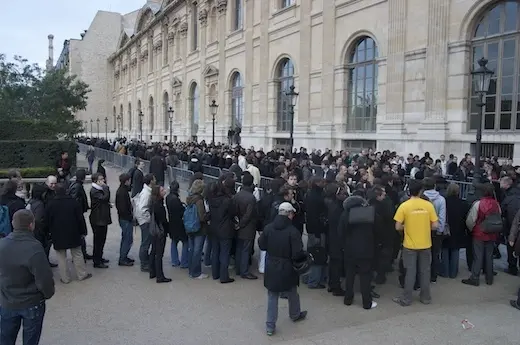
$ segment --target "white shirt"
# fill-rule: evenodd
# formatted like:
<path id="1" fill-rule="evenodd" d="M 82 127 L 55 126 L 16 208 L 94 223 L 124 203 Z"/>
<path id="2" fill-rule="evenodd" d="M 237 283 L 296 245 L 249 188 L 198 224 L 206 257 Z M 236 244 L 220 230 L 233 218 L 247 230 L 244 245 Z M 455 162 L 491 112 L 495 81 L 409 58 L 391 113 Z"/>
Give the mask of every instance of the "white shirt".
<path id="1" fill-rule="evenodd" d="M 149 207 L 149 205 L 151 194 L 151 187 L 145 184 L 144 183 L 142 191 L 133 198 L 132 201 L 134 205 L 134 215 L 139 225 L 142 225 L 150 222 L 151 218 Z"/>

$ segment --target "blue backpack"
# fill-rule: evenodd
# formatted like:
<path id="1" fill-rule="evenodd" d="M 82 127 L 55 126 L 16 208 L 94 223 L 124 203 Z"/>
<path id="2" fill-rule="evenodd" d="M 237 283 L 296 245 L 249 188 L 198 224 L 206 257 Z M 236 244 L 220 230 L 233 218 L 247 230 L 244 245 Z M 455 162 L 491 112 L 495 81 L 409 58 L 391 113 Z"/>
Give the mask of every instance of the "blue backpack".
<path id="1" fill-rule="evenodd" d="M 12 232 L 12 229 L 10 217 L 9 210 L 8 206 L 4 205 L 0 205 L 0 237 L 4 237 L 8 235 Z"/>
<path id="2" fill-rule="evenodd" d="M 183 221 L 185 228 L 185 230 L 187 234 L 191 234 L 199 232 L 201 227 L 197 208 L 196 204 L 192 204 L 186 206 L 183 216 Z"/>

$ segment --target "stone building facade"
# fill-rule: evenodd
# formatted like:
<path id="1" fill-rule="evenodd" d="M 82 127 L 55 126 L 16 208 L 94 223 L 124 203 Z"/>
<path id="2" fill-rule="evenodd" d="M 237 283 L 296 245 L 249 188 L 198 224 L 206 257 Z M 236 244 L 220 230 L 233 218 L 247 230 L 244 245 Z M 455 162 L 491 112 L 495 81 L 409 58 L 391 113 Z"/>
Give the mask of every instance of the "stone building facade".
<path id="1" fill-rule="evenodd" d="M 128 137 L 155 141 L 169 139 L 169 115 L 173 114 L 172 131 L 175 140 L 195 139 L 212 141 L 212 120 L 209 105 L 213 99 L 219 106 L 215 121 L 217 141 L 225 141 L 230 127 L 240 126 L 243 146 L 268 147 L 288 144 L 291 124 L 290 100 L 285 93 L 293 84 L 299 95 L 294 111 L 294 147 L 356 149 L 371 147 L 394 150 L 401 153 L 430 151 L 433 155 L 471 152 L 474 140 L 478 108 L 471 90 L 471 71 L 480 57 L 485 56 L 495 74 L 484 110 L 483 153 L 520 157 L 520 147 L 514 149 L 520 137 L 520 1 L 467 0 L 150 0 L 139 10 L 132 27 L 123 29 L 115 52 L 109 58 L 110 72 L 107 76 L 112 119 L 121 118 L 121 132 Z"/>

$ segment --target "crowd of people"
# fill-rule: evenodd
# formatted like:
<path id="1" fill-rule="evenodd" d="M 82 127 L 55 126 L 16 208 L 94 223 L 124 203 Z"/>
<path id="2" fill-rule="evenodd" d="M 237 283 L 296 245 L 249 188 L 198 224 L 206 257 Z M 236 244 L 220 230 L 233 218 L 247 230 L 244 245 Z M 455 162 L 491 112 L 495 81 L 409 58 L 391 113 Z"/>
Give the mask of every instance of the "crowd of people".
<path id="1" fill-rule="evenodd" d="M 140 270 L 160 284 L 173 281 L 164 274 L 163 258 L 168 236 L 170 240 L 170 265 L 185 269 L 190 277 L 197 280 L 211 278 L 223 284 L 234 283 L 229 268 L 234 267 L 235 277 L 251 280 L 259 279 L 253 264 L 255 240 L 259 241 L 258 270 L 268 291 L 266 330 L 268 335 L 275 334 L 279 298 L 288 298 L 290 318 L 296 322 L 306 318 L 307 312 L 301 309 L 297 287 L 302 283 L 310 289 L 327 289 L 332 295 L 342 297 L 345 305 L 354 304 L 354 278 L 358 274 L 363 309 L 375 309 L 379 296 L 376 287 L 387 283 L 388 273 L 398 269 L 403 293 L 392 300 L 404 307 L 413 303 L 413 290 L 420 290 L 420 303 L 432 303 L 430 287 L 439 277 L 454 279 L 459 276 L 459 250 L 465 248 L 470 276 L 461 283 L 478 287 L 483 270 L 486 284 L 491 285 L 494 279 L 493 258 L 500 255 L 496 247 L 502 242 L 508 249 L 508 274 L 518 275 L 520 205 L 519 170 L 509 160 L 500 166 L 494 157 L 483 159 L 483 181 L 475 186 L 473 200 L 462 200 L 458 181 L 466 181 L 477 171 L 469 153 L 459 163 L 454 155 L 433 160 L 428 152 L 422 157 L 411 154 L 405 158 L 389 151 L 377 152 L 371 149 L 355 154 L 345 151 L 338 152 L 300 149 L 293 152 L 245 149 L 238 146 L 185 143 L 148 145 L 134 141 L 79 138 L 79 142 L 90 145 L 86 155 L 92 173 L 96 147 L 136 157 L 135 166 L 118 177 L 120 183 L 115 194 L 115 206 L 122 235 L 118 262 L 119 266 L 133 267 L 137 260 L 128 256 L 133 244 L 133 227 L 138 224 L 141 233 L 138 259 Z M 7 208 L 14 231 L 1 232 L 7 236 L 0 243 L 0 275 L 6 278 L 15 274 L 11 261 L 4 263 L 2 246 L 18 246 L 19 233 L 33 232 L 47 260 L 51 242 L 57 254 L 60 279 L 65 284 L 71 281 L 66 269 L 66 251 L 70 250 L 79 280 L 91 278 L 85 264 L 90 259 L 96 269 L 109 269 L 109 262 L 103 255 L 108 226 L 112 223 L 110 189 L 106 182 L 106 172 L 98 160 L 98 171 L 92 174 L 92 187 L 88 199 L 83 186 L 87 171 L 77 170 L 75 182 L 58 181 L 59 176 L 50 176 L 41 188 L 33 188 L 29 202 L 16 195 L 21 176 L 14 171 L 11 180 L 5 184 L 0 204 Z M 41 276 L 28 263 L 25 275 L 34 274 L 34 287 L 30 293 L 41 297 L 37 304 L 17 300 L 19 293 L 8 280 L 2 277 L 2 318 L 24 318 L 21 313 L 14 315 L 11 309 L 30 309 L 52 296 L 50 283 L 45 281 L 47 291 L 39 290 L 49 273 L 40 267 Z M 186 200 L 181 200 L 179 182 L 166 177 L 167 166 L 179 167 L 183 160 L 193 173 Z M 212 183 L 204 182 L 204 164 L 228 169 Z M 92 256 L 86 250 L 87 227 L 84 215 L 89 211 L 93 248 Z M 2 337 L 16 337 L 16 322 L 4 331 L 2 320 Z M 273 178 L 260 195 L 258 191 L 262 175 Z M 20 262 L 30 261 L 31 251 L 19 251 Z M 511 306 L 520 309 L 520 299 L 511 301 Z M 307 235 L 307 245 L 302 242 L 304 231 Z M 149 172 L 145 168 L 144 160 L 149 161 Z"/>

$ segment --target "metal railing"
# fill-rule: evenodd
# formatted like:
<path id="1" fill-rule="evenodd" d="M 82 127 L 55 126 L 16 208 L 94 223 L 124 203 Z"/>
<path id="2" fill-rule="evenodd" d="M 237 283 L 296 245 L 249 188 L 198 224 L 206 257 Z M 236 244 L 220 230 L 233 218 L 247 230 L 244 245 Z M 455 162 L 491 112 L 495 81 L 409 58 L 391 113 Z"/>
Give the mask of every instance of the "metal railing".
<path id="1" fill-rule="evenodd" d="M 204 174 L 216 177 L 218 178 L 219 177 L 222 175 L 222 170 L 218 167 L 213 166 L 209 165 L 202 165 Z"/>

